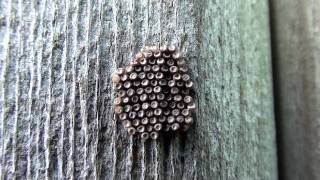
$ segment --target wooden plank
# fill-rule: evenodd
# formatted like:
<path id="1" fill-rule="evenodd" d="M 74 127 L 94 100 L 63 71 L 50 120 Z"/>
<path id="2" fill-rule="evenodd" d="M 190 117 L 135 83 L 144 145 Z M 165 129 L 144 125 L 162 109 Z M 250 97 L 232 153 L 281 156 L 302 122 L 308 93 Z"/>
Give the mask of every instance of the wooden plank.
<path id="1" fill-rule="evenodd" d="M 7 179 L 27 177 L 31 179 L 171 179 L 277 179 L 277 171 L 271 73 L 271 63 L 269 35 L 268 5 L 267 1 L 204 1 L 200 3 L 192 1 L 168 0 L 158 1 L 152 0 L 100 1 L 96 0 L 56 1 L 34 1 L 2 0 L 0 10 L 1 16 L 0 83 L 0 147 L 0 179 Z M 160 140 L 144 142 L 135 137 L 129 137 L 120 124 L 115 122 L 112 111 L 113 90 L 110 77 L 113 70 L 128 63 L 138 50 L 145 45 L 157 45 L 171 43 L 178 45 L 188 59 L 194 77 L 197 94 L 197 110 L 195 126 L 186 134 L 160 136 Z"/>
<path id="2" fill-rule="evenodd" d="M 279 129 L 279 150 L 280 174 L 281 179 L 288 179 L 292 180 L 305 179 L 320 179 L 320 174 L 319 170 L 320 162 L 320 145 L 319 141 L 320 135 L 320 100 L 319 96 L 320 92 L 320 14 L 319 10 L 320 6 L 320 1 L 305 1 L 301 0 L 291 1 L 290 0 L 280 1 L 273 0 L 271 8 L 274 52 L 275 80 L 277 120 Z"/>

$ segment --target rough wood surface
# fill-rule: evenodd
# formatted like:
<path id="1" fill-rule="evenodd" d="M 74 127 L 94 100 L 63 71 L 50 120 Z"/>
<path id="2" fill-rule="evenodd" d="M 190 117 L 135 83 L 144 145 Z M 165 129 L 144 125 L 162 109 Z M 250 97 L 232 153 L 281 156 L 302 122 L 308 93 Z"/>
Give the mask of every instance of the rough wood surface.
<path id="1" fill-rule="evenodd" d="M 1 179 L 23 178 L 34 179 L 168 179 L 277 179 L 276 155 L 269 35 L 268 1 L 244 0 L 213 1 L 151 0 L 102 1 L 98 0 L 52 1 L 36 1 L 2 0 L 0 6 L 0 99 L 0 173 Z M 195 126 L 187 134 L 167 135 L 156 141 L 143 142 L 136 138 L 129 137 L 120 124 L 114 121 L 111 102 L 113 92 L 110 79 L 111 72 L 118 67 L 125 65 L 143 45 L 157 45 L 165 43 L 174 43 L 180 46 L 190 63 L 196 83 L 198 112 Z"/>
<path id="2" fill-rule="evenodd" d="M 275 88 L 276 92 L 278 132 L 279 132 L 279 146 L 280 178 L 287 180 L 314 179 L 320 179 L 320 140 L 320 61 L 320 1 L 304 0 L 294 0 L 296 1 L 287 0 L 281 1 L 273 0 L 271 11 L 273 32 L 274 58 L 274 69 L 276 81 Z"/>

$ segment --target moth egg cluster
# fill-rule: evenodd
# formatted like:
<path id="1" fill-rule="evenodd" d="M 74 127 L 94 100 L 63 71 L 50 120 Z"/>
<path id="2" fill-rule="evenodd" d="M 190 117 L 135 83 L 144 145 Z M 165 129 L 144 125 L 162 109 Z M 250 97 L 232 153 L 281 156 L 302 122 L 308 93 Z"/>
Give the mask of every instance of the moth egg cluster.
<path id="1" fill-rule="evenodd" d="M 127 67 L 117 69 L 111 78 L 115 85 L 116 95 L 114 101 L 114 111 L 118 119 L 131 135 L 139 134 L 143 140 L 149 138 L 156 139 L 159 137 L 159 133 L 163 131 L 174 131 L 181 130 L 186 131 L 193 122 L 192 112 L 195 108 L 193 97 L 193 83 L 191 79 L 185 59 L 181 57 L 181 54 L 174 45 L 166 46 L 159 47 L 147 47 L 141 50 L 130 63 Z"/>

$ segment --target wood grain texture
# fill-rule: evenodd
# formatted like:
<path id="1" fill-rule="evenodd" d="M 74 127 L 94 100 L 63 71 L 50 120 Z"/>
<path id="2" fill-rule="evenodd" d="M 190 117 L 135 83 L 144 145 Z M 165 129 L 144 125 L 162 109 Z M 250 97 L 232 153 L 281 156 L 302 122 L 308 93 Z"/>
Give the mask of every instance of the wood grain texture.
<path id="1" fill-rule="evenodd" d="M 0 175 L 1 179 L 23 178 L 34 179 L 225 179 L 277 179 L 275 132 L 271 75 L 271 65 L 268 11 L 268 2 L 255 0 L 241 1 L 212 1 L 150 0 L 102 1 L 98 0 L 52 1 L 36 1 L 2 0 L 0 8 L 0 70 L 1 74 L 0 81 L 0 160 L 1 164 Z M 186 134 L 160 136 L 160 140 L 143 142 L 135 137 L 129 137 L 120 124 L 115 122 L 112 111 L 113 92 L 110 76 L 115 69 L 128 63 L 138 50 L 145 45 L 159 45 L 166 43 L 174 43 L 181 47 L 192 69 L 197 91 L 197 104 L 196 125 Z"/>
<path id="2" fill-rule="evenodd" d="M 274 62 L 276 82 L 275 86 L 276 94 L 279 140 L 279 150 L 280 174 L 281 179 L 293 180 L 304 179 L 320 179 L 320 174 L 319 170 L 320 162 L 320 145 L 319 141 L 320 135 L 320 61 L 320 14 L 319 10 L 320 6 L 320 2 L 309 0 L 298 0 L 292 1 L 288 0 L 280 1 L 273 0 L 271 9 L 273 33 L 274 57 Z"/>

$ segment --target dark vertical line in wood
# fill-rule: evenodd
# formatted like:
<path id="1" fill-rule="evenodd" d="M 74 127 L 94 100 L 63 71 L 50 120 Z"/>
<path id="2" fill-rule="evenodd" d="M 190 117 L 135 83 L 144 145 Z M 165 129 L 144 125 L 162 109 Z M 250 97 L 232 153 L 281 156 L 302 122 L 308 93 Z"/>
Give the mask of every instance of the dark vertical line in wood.
<path id="1" fill-rule="evenodd" d="M 141 162 L 139 151 L 138 141 L 137 137 L 134 137 L 133 140 L 134 141 L 133 146 L 132 159 L 133 163 L 132 170 L 131 179 L 138 179 L 139 175 L 139 170 L 141 165 L 140 160 Z"/>
<path id="2" fill-rule="evenodd" d="M 151 141 L 146 141 L 144 144 L 145 148 L 144 155 L 144 165 L 145 169 L 143 179 L 147 180 L 149 179 L 153 179 L 153 175 L 152 173 L 154 162 L 152 162 L 152 158 Z"/>
<path id="3" fill-rule="evenodd" d="M 53 93 L 53 86 L 54 78 L 53 80 L 54 70 L 53 68 L 55 59 L 53 58 L 54 54 L 55 47 L 54 36 L 54 24 L 56 20 L 55 17 L 57 11 L 54 3 L 55 2 L 47 1 L 46 8 L 46 23 L 44 24 L 46 37 L 47 39 L 44 51 L 45 55 L 44 59 L 46 62 L 47 74 L 47 80 L 45 86 L 47 87 L 46 92 L 47 90 L 46 103 L 46 110 L 44 120 L 45 118 L 44 129 L 44 138 L 45 160 L 45 172 L 44 174 L 46 179 L 55 176 L 51 173 L 54 173 L 54 169 L 52 169 L 55 165 L 57 160 L 55 156 L 55 148 L 51 148 L 51 143 L 55 140 L 53 136 L 55 129 L 51 129 L 51 124 L 54 119 L 52 116 L 52 107 L 54 98 Z"/>
<path id="4" fill-rule="evenodd" d="M 31 104 L 30 90 L 32 89 L 31 84 L 32 78 L 31 80 L 32 62 L 31 56 L 32 50 L 31 51 L 32 45 L 30 41 L 33 37 L 31 36 L 33 28 L 32 23 L 32 17 L 31 4 L 25 3 L 23 4 L 21 3 L 19 4 L 20 8 L 19 18 L 20 24 L 20 38 L 19 47 L 21 51 L 20 57 L 17 61 L 17 65 L 19 66 L 19 70 L 17 74 L 18 78 L 19 79 L 17 83 L 18 85 L 17 89 L 18 89 L 17 95 L 18 99 L 17 103 L 18 105 L 17 112 L 17 116 L 16 147 L 16 178 L 26 177 L 29 169 L 29 150 L 28 148 L 30 136 L 30 115 L 29 111 Z"/>
<path id="5" fill-rule="evenodd" d="M 4 170 L 5 172 L 4 163 L 4 157 L 5 159 L 4 151 L 5 127 L 5 112 L 4 108 L 6 104 L 5 103 L 5 83 L 4 85 L 6 74 L 6 69 L 8 62 L 7 63 L 8 51 L 8 45 L 10 41 L 10 37 L 9 39 L 10 33 L 10 13 L 11 9 L 10 5 L 12 5 L 7 1 L 3 0 L 0 4 L 0 18 L 1 18 L 0 22 L 4 25 L 0 26 L 0 32 L 4 32 L 1 42 L 4 45 L 0 47 L 0 99 L 0 151 L 0 178 L 3 179 L 4 177 Z"/>
<path id="6" fill-rule="evenodd" d="M 38 6 L 32 1 L 28 4 L 29 8 L 27 12 L 29 11 L 31 15 L 29 17 L 30 27 L 30 31 L 26 33 L 29 35 L 28 44 L 30 51 L 28 55 L 29 59 L 30 69 L 30 82 L 28 92 L 27 114 L 28 128 L 27 150 L 27 165 L 26 178 L 30 179 L 35 178 L 37 173 L 36 168 L 36 147 L 35 142 L 37 142 L 37 129 L 36 129 L 38 122 L 37 123 L 38 118 L 35 117 L 36 113 L 35 110 L 37 106 L 35 102 L 37 98 L 36 87 L 38 81 L 37 72 L 37 64 L 35 52 L 37 51 L 35 47 L 37 45 L 35 44 L 36 38 L 36 33 L 39 28 L 37 21 L 38 21 L 38 15 L 36 9 Z"/>
<path id="7" fill-rule="evenodd" d="M 182 139 L 184 139 L 182 146 L 184 148 L 183 151 L 182 155 L 183 157 L 183 172 L 182 179 L 197 179 L 196 174 L 196 168 L 197 164 L 196 155 L 195 145 L 192 143 L 194 138 L 194 128 L 192 127 L 189 131 L 190 134 L 183 134 Z"/>
<path id="8" fill-rule="evenodd" d="M 181 141 L 182 141 L 180 134 L 176 133 L 172 138 L 170 142 L 169 149 L 169 165 L 170 169 L 168 169 L 169 175 L 169 179 L 181 179 L 183 174 L 183 167 L 181 159 L 182 153 Z"/>
<path id="9" fill-rule="evenodd" d="M 100 122 L 99 140 L 98 155 L 102 160 L 98 162 L 100 162 L 100 172 L 101 177 L 108 177 L 111 179 L 115 179 L 116 164 L 116 153 L 115 144 L 116 132 L 115 130 L 116 126 L 115 121 L 113 117 L 112 105 L 112 101 L 113 93 L 112 84 L 110 83 L 111 73 L 115 68 L 116 66 L 114 54 L 115 53 L 116 31 L 116 25 L 115 21 L 116 15 L 116 11 L 113 6 L 114 1 L 106 1 L 102 6 L 102 10 L 101 33 L 99 55 L 102 59 L 101 58 L 100 73 L 100 101 L 101 107 L 99 108 L 100 112 L 99 120 Z"/>
<path id="10" fill-rule="evenodd" d="M 89 12 L 88 32 L 87 36 L 88 40 L 87 68 L 87 75 L 88 73 L 87 82 L 87 87 L 88 91 L 87 100 L 87 117 L 88 133 L 88 137 L 86 145 L 87 147 L 87 156 L 86 160 L 87 174 L 87 179 L 94 179 L 96 176 L 96 152 L 98 140 L 97 134 L 98 130 L 98 124 L 97 99 L 98 101 L 97 92 L 98 94 L 99 73 L 100 65 L 97 52 L 98 48 L 97 43 L 99 42 L 100 26 L 99 28 L 100 22 L 99 20 L 100 16 L 100 3 L 97 1 L 92 1 L 88 4 L 92 4 L 89 7 Z"/>
<path id="11" fill-rule="evenodd" d="M 78 75 L 77 68 L 78 56 L 77 52 L 78 48 L 77 43 L 78 45 L 78 29 L 79 7 L 79 2 L 75 0 L 72 4 L 70 11 L 71 15 L 70 16 L 70 22 L 72 23 L 67 25 L 70 30 L 70 41 L 71 41 L 68 45 L 68 58 L 69 62 L 68 62 L 66 67 L 70 68 L 70 77 L 69 81 L 70 87 L 70 103 L 69 105 L 70 109 L 68 116 L 68 121 L 65 123 L 68 123 L 69 134 L 68 134 L 70 139 L 67 139 L 69 146 L 70 150 L 67 156 L 68 166 L 66 170 L 66 177 L 73 179 L 75 174 L 76 168 L 75 169 L 76 164 L 75 160 L 76 154 L 75 156 L 76 150 L 75 144 L 76 142 L 76 118 L 79 118 L 76 114 L 78 106 L 77 101 L 78 92 L 76 88 L 77 88 L 77 73 Z"/>
<path id="12" fill-rule="evenodd" d="M 118 12 L 119 14 L 119 10 L 117 6 L 117 1 L 112 1 L 112 10 L 114 13 L 113 12 L 112 22 L 111 26 L 114 31 L 114 40 L 112 46 L 114 46 L 113 53 L 111 57 L 112 61 L 113 59 L 114 66 L 114 70 L 119 67 L 119 63 L 122 63 L 122 58 L 119 59 L 118 56 L 118 48 L 119 37 L 118 33 L 119 29 L 118 25 L 117 20 L 119 17 Z M 117 129 L 118 126 L 116 121 L 115 116 L 112 110 L 113 110 L 112 104 L 111 106 L 110 104 L 111 111 L 109 112 L 114 124 L 113 123 L 112 130 L 113 131 L 112 138 L 113 158 L 113 169 L 112 167 L 113 174 L 112 179 L 117 179 L 117 165 L 118 161 L 117 146 L 116 141 L 117 143 L 118 137 L 118 133 L 119 133 Z M 114 96 L 114 91 L 112 91 L 111 102 Z M 113 88 L 111 84 L 110 83 L 110 87 Z M 109 77 L 111 77 L 111 72 L 110 75 Z"/>
<path id="13" fill-rule="evenodd" d="M 68 128 L 66 122 L 70 122 L 67 118 L 66 109 L 70 109 L 68 107 L 68 102 L 66 102 L 66 97 L 67 99 L 70 95 L 69 96 L 68 78 L 67 80 L 68 71 L 66 71 L 68 65 L 67 56 L 69 49 L 68 47 L 69 39 L 68 23 L 69 17 L 69 3 L 68 1 L 64 1 L 64 13 L 65 13 L 63 17 L 63 31 L 65 32 L 63 46 L 62 60 L 62 65 L 61 69 L 62 73 L 62 87 L 63 95 L 61 101 L 62 110 L 61 111 L 61 119 L 62 117 L 61 126 L 59 144 L 60 145 L 59 149 L 60 157 L 59 155 L 61 166 L 59 167 L 60 173 L 60 177 L 62 178 L 66 178 L 66 171 L 68 167 L 68 163 L 66 163 L 66 158 L 65 151 L 68 147 L 67 148 L 68 143 L 65 138 L 65 134 L 67 131 L 66 129 Z"/>
<path id="14" fill-rule="evenodd" d="M 163 165 L 164 170 L 163 171 L 163 175 L 164 179 L 170 179 L 170 177 L 168 176 L 170 176 L 169 172 L 171 172 L 169 164 L 170 163 L 169 161 L 169 157 L 168 159 L 170 152 L 170 146 L 172 137 L 172 133 L 166 133 L 159 139 L 163 141 L 164 150 L 163 154 L 164 158 Z"/>
<path id="15" fill-rule="evenodd" d="M 95 161 L 98 161 L 100 157 L 97 157 L 98 152 L 99 134 L 100 127 L 99 124 L 99 119 L 100 113 L 99 109 L 100 93 L 100 85 L 101 71 L 100 73 L 101 68 L 101 64 L 100 49 L 99 45 L 101 36 L 101 31 L 102 9 L 102 5 L 101 1 L 96 2 L 100 5 L 96 8 L 98 12 L 98 13 L 96 17 L 97 21 L 96 28 L 97 28 L 97 32 L 96 34 L 97 38 L 95 44 L 96 48 L 95 53 L 97 59 L 97 63 L 95 69 L 96 69 L 95 73 L 96 79 L 95 86 L 95 100 L 94 104 L 95 120 L 94 141 L 94 145 L 93 149 L 94 153 L 93 158 L 92 165 L 94 168 L 94 172 L 93 177 L 95 178 L 99 177 L 97 173 L 98 163 Z"/>
<path id="16" fill-rule="evenodd" d="M 141 175 L 139 179 L 141 180 L 145 180 L 145 179 L 147 175 L 146 176 L 147 169 L 146 165 L 147 161 L 146 159 L 147 147 L 146 143 L 140 138 L 140 147 L 138 147 L 142 150 L 140 151 L 141 155 L 141 170 L 140 168 L 141 172 Z"/>
<path id="17" fill-rule="evenodd" d="M 51 82 L 52 71 L 51 67 L 52 57 L 52 46 L 53 42 L 52 33 L 52 27 L 54 12 L 55 10 L 47 0 L 44 9 L 44 13 L 43 20 L 44 18 L 43 29 L 43 36 L 45 41 L 42 52 L 41 71 L 42 81 L 42 85 L 41 94 L 43 103 L 41 108 L 42 108 L 41 120 L 42 124 L 40 136 L 42 143 L 40 147 L 42 152 L 41 155 L 42 169 L 40 178 L 48 178 L 50 174 L 49 164 L 51 160 L 50 157 L 51 152 L 50 151 L 50 131 L 49 127 L 50 123 L 51 101 L 51 86 L 52 80 Z"/>
<path id="18" fill-rule="evenodd" d="M 273 87 L 274 105 L 273 110 L 274 108 L 274 113 L 276 129 L 277 158 L 278 170 L 278 178 L 280 179 L 284 179 L 284 174 L 286 174 L 286 170 L 283 166 L 282 160 L 283 160 L 282 154 L 284 153 L 282 146 L 283 136 L 281 129 L 281 115 L 280 117 L 281 107 L 279 103 L 281 102 L 281 101 L 278 90 L 280 86 L 280 78 L 278 73 L 279 71 L 277 64 L 278 56 L 277 58 L 278 49 L 279 49 L 277 41 L 276 43 L 277 37 L 277 35 L 275 26 L 277 23 L 277 13 L 275 9 L 273 0 L 268 0 L 269 6 L 269 13 L 270 35 L 271 53 L 272 73 Z"/>
<path id="19" fill-rule="evenodd" d="M 129 51 L 131 43 L 129 40 L 131 35 L 131 33 L 128 26 L 129 22 L 128 14 L 130 10 L 129 9 L 129 2 L 122 1 L 124 2 L 117 1 L 115 5 L 117 11 L 116 22 L 118 27 L 116 32 L 117 34 L 117 41 L 116 43 L 117 47 L 115 56 L 118 66 L 124 66 L 129 63 L 131 57 L 130 56 Z M 116 128 L 117 126 L 117 130 L 116 151 L 117 155 L 116 174 L 115 179 L 130 179 L 131 175 L 129 174 L 131 167 L 130 159 L 132 148 L 132 141 L 121 123 L 118 122 Z"/>
<path id="20" fill-rule="evenodd" d="M 82 88 L 80 88 L 80 98 L 81 104 L 82 120 L 81 125 L 83 129 L 84 147 L 83 145 L 84 156 L 82 157 L 83 161 L 83 173 L 82 178 L 87 179 L 88 177 L 88 172 L 89 168 L 87 163 L 88 156 L 90 156 L 89 148 L 88 144 L 90 140 L 89 126 L 88 117 L 89 111 L 88 107 L 90 104 L 89 100 L 91 91 L 92 89 L 88 86 L 90 86 L 89 81 L 90 81 L 89 77 L 90 69 L 89 55 L 90 47 L 90 42 L 89 38 L 90 34 L 90 21 L 92 17 L 91 6 L 91 2 L 89 1 L 83 1 L 83 5 L 85 6 L 85 11 L 83 12 L 85 16 L 82 27 L 84 31 L 83 36 L 82 42 L 84 45 L 83 47 L 85 51 L 82 59 L 83 63 L 83 76 L 81 76 L 81 80 L 80 81 Z"/>
<path id="21" fill-rule="evenodd" d="M 129 42 L 128 48 L 129 52 L 127 57 L 130 58 L 129 61 L 134 58 L 135 55 L 133 51 L 135 47 L 136 43 L 136 31 L 134 31 L 133 24 L 134 20 L 135 22 L 134 11 L 134 2 L 136 1 L 132 0 L 134 1 L 128 1 L 128 33 L 129 39 L 128 37 L 130 44 Z M 127 174 L 128 179 L 132 179 L 133 163 L 133 153 L 134 149 L 133 148 L 133 144 L 135 143 L 133 137 L 128 135 L 129 141 L 128 149 L 127 166 Z"/>
<path id="22" fill-rule="evenodd" d="M 73 121 L 74 119 L 73 126 L 73 137 L 74 135 L 73 142 L 73 158 L 72 158 L 74 163 L 73 172 L 73 178 L 79 178 L 83 176 L 82 169 L 83 171 L 83 150 L 78 148 L 85 146 L 84 145 L 83 139 L 81 139 L 81 135 L 83 134 L 81 122 L 81 116 L 80 111 L 81 113 L 80 105 L 81 101 L 80 100 L 79 93 L 80 95 L 79 88 L 80 88 L 79 81 L 79 69 L 78 65 L 79 61 L 78 63 L 77 61 L 74 66 L 75 66 L 75 94 L 74 116 Z M 79 57 L 78 58 L 78 54 L 76 58 L 78 61 Z"/>
<path id="23" fill-rule="evenodd" d="M 35 37 L 35 45 L 34 49 L 36 50 L 34 54 L 35 58 L 35 66 L 36 64 L 35 76 L 37 77 L 37 81 L 35 87 L 35 100 L 34 98 L 35 104 L 34 111 L 34 115 L 36 123 L 35 142 L 34 141 L 35 153 L 35 158 L 34 162 L 35 162 L 34 166 L 35 176 L 33 176 L 37 179 L 43 178 L 43 172 L 39 171 L 45 167 L 43 157 L 44 156 L 43 151 L 43 139 L 41 136 L 43 132 L 42 114 L 44 102 L 45 101 L 42 92 L 43 84 L 42 86 L 43 78 L 42 68 L 44 44 L 42 42 L 44 35 L 43 28 L 45 12 L 46 1 L 42 1 L 41 3 L 37 4 L 38 6 L 35 5 L 35 10 L 39 12 L 37 15 L 37 27 L 34 33 Z"/>
<path id="24" fill-rule="evenodd" d="M 63 78 L 63 86 L 64 96 L 62 100 L 64 105 L 63 114 L 64 119 L 62 131 L 61 147 L 62 155 L 61 154 L 62 162 L 62 174 L 63 178 L 70 179 L 72 178 L 73 170 L 72 171 L 73 166 L 73 162 L 72 158 L 73 154 L 73 149 L 72 145 L 73 137 L 73 121 L 74 99 L 74 84 L 73 79 L 75 71 L 74 70 L 74 62 L 73 64 L 75 49 L 75 37 L 74 30 L 75 32 L 74 21 L 75 17 L 74 5 L 73 1 L 66 1 L 66 6 L 65 25 L 64 29 L 66 33 L 65 41 L 64 43 L 65 49 L 63 57 L 64 64 L 65 64 L 63 69 L 64 73 Z"/>
<path id="25" fill-rule="evenodd" d="M 66 118 L 64 113 L 66 108 L 65 98 L 68 91 L 66 91 L 66 73 L 65 69 L 67 64 L 66 60 L 68 35 L 67 27 L 68 19 L 68 2 L 64 1 L 60 4 L 60 6 L 63 11 L 62 16 L 60 19 L 62 25 L 60 26 L 60 30 L 64 32 L 62 36 L 63 36 L 63 48 L 61 54 L 61 71 L 60 75 L 61 81 L 61 86 L 63 86 L 59 89 L 63 92 L 61 96 L 62 96 L 58 101 L 59 106 L 57 106 L 61 108 L 58 116 L 61 116 L 59 134 L 59 138 L 57 143 L 58 149 L 57 151 L 58 155 L 58 178 L 65 178 L 64 173 L 64 171 L 65 165 L 63 160 L 64 156 L 64 142 L 65 124 Z"/>
<path id="26" fill-rule="evenodd" d="M 12 169 L 13 170 L 14 159 L 12 154 L 13 152 L 13 138 L 11 133 L 14 119 L 13 115 L 15 112 L 15 97 L 14 93 L 15 89 L 15 84 L 16 80 L 14 74 L 16 70 L 14 64 L 15 61 L 12 61 L 12 58 L 16 60 L 15 55 L 19 53 L 15 51 L 13 46 L 8 46 L 10 44 L 15 44 L 16 37 L 13 36 L 14 32 L 17 31 L 17 24 L 16 19 L 6 19 L 7 27 L 7 39 L 5 39 L 4 45 L 8 45 L 7 46 L 6 50 L 5 48 L 3 54 L 4 55 L 3 60 L 1 59 L 3 62 L 1 69 L 1 85 L 2 87 L 1 92 L 2 96 L 1 102 L 2 130 L 1 139 L 2 143 L 1 156 L 1 179 L 8 178 L 13 178 L 13 174 Z M 17 16 L 15 11 L 12 6 L 15 6 L 15 4 L 11 2 L 8 2 L 8 14 L 10 18 L 12 14 L 13 15 Z"/>
<path id="27" fill-rule="evenodd" d="M 65 1 L 59 1 L 52 5 L 54 10 L 53 15 L 53 19 L 52 26 L 50 26 L 50 30 L 52 34 L 52 58 L 50 59 L 51 63 L 50 80 L 50 90 L 51 94 L 50 99 L 50 106 L 51 106 L 49 114 L 50 118 L 49 127 L 49 149 L 50 153 L 49 174 L 49 178 L 56 178 L 60 179 L 63 177 L 62 162 L 62 158 L 63 142 L 62 142 L 64 127 L 64 120 L 65 120 L 63 111 L 65 107 L 64 100 L 65 93 L 64 89 L 64 77 L 65 73 L 64 71 L 65 65 L 64 54 L 66 50 L 66 23 L 65 25 L 66 12 Z"/>
<path id="28" fill-rule="evenodd" d="M 43 29 L 42 33 L 43 39 L 45 43 L 43 43 L 41 62 L 40 69 L 41 82 L 39 93 L 41 98 L 40 103 L 40 107 L 41 113 L 39 139 L 40 137 L 39 148 L 39 161 L 40 165 L 39 170 L 39 179 L 43 179 L 48 178 L 49 174 L 50 152 L 49 144 L 50 138 L 49 125 L 50 121 L 51 101 L 51 77 L 52 43 L 52 27 L 54 12 L 55 10 L 50 3 L 51 2 L 46 1 L 44 6 L 43 17 Z"/>
<path id="29" fill-rule="evenodd" d="M 88 49 L 87 45 L 88 39 L 87 35 L 88 31 L 88 23 L 89 19 L 88 12 L 88 6 L 87 1 L 81 0 L 77 2 L 77 30 L 77 39 L 76 44 L 77 48 L 76 53 L 76 60 L 75 69 L 76 73 L 75 78 L 76 84 L 75 91 L 76 89 L 75 98 L 75 114 L 74 140 L 74 178 L 86 178 L 86 162 L 85 162 L 87 154 L 86 144 L 87 140 L 87 124 L 86 119 L 87 111 L 86 107 L 87 89 L 87 80 L 86 82 L 87 74 L 87 57 Z"/>
<path id="30" fill-rule="evenodd" d="M 133 59 L 135 55 L 134 48 L 135 48 L 137 43 L 135 42 L 137 41 L 136 36 L 136 30 L 138 29 L 134 29 L 133 24 L 133 23 L 136 19 L 135 18 L 134 10 L 135 12 L 134 5 L 135 7 L 135 2 L 134 0 L 132 1 L 128 1 L 127 4 L 128 8 L 127 12 L 128 16 L 128 21 L 127 25 L 128 31 L 128 37 L 129 41 L 127 49 L 128 49 L 128 52 L 126 64 Z M 128 179 L 132 179 L 133 163 L 133 153 L 134 149 L 133 148 L 133 144 L 135 143 L 133 137 L 127 134 L 128 142 L 128 147 L 127 145 L 128 150 L 127 161 L 127 171 L 126 169 L 127 177 Z"/>
<path id="31" fill-rule="evenodd" d="M 249 78 L 250 74 L 250 70 L 247 66 L 248 63 L 246 61 L 249 59 L 245 56 L 246 54 L 244 53 L 237 53 L 240 54 L 240 60 L 239 58 L 240 63 L 244 65 L 243 67 L 239 67 L 237 68 L 239 72 L 239 81 L 244 83 L 239 83 L 239 86 L 237 87 L 239 91 L 239 103 L 238 107 L 240 108 L 240 115 L 239 115 L 242 122 L 242 124 L 246 124 L 245 126 L 241 126 L 239 127 L 240 131 L 245 131 L 251 133 L 252 130 L 255 130 L 256 127 L 252 127 L 251 123 L 249 124 L 246 119 L 248 119 L 248 115 L 247 112 L 252 108 L 250 104 L 248 104 L 248 94 L 253 94 L 251 95 L 257 96 L 256 91 L 254 92 L 251 91 L 247 84 L 255 83 L 253 78 Z M 252 39 L 248 39 L 249 45 L 246 44 L 246 42 L 240 42 L 240 47 L 239 51 L 246 51 L 247 48 L 249 50 L 247 51 L 252 51 L 251 40 Z M 243 26 L 238 28 L 239 30 L 239 36 L 245 38 L 247 37 L 246 32 L 242 32 L 242 28 L 246 28 Z M 240 155 L 245 157 L 247 154 L 254 153 L 255 149 L 256 148 L 250 148 L 252 149 L 246 151 L 250 151 L 250 153 L 243 153 L 241 150 L 239 153 Z M 250 4 L 241 4 L 241 8 L 251 12 L 251 9 L 248 10 L 247 7 Z M 246 20 L 247 19 L 243 18 L 243 12 L 242 14 L 240 10 L 238 13 L 240 18 L 238 19 L 240 20 L 244 19 Z M 249 21 L 246 21 L 242 24 L 247 24 L 251 26 L 254 26 L 253 21 L 247 22 Z M 249 140 L 245 140 L 245 142 L 251 145 L 253 144 Z M 242 161 L 241 157 L 236 159 L 241 162 Z M 240 106 L 240 104 L 245 104 L 245 106 Z M 256 161 L 256 157 L 251 158 Z M 252 8 L 255 5 L 251 5 Z M 245 173 L 240 172 L 243 174 Z M 252 73 L 251 76 L 253 75 Z"/>
<path id="32" fill-rule="evenodd" d="M 131 174 L 132 179 L 145 179 L 146 168 L 145 165 L 145 153 L 146 153 L 145 149 L 145 145 L 140 138 L 141 137 L 134 137 L 133 141 L 135 142 L 133 145 L 133 163 L 132 176 Z"/>
<path id="33" fill-rule="evenodd" d="M 95 169 L 95 173 L 96 177 L 101 177 L 101 167 L 102 163 L 105 160 L 101 160 L 102 158 L 100 151 L 101 144 L 100 146 L 101 139 L 102 123 L 103 122 L 100 122 L 106 119 L 106 118 L 101 119 L 101 114 L 103 114 L 101 110 L 101 107 L 103 107 L 102 100 L 102 80 L 104 77 L 102 71 L 104 59 L 105 57 L 102 56 L 101 48 L 104 47 L 101 39 L 103 39 L 102 34 L 103 36 L 103 23 L 102 25 L 104 18 L 104 3 L 100 1 L 99 8 L 99 24 L 96 25 L 99 27 L 98 35 L 97 50 L 97 57 L 99 65 L 97 69 L 97 74 L 98 78 L 97 85 L 97 89 L 96 96 L 97 94 L 96 105 L 96 114 L 97 112 L 96 121 L 97 125 L 96 140 L 96 144 L 97 142 L 95 149 L 96 153 L 95 160 L 98 162 L 95 162 L 96 167 Z M 103 49 L 104 52 L 107 49 Z"/>
<path id="34" fill-rule="evenodd" d="M 155 141 L 153 141 L 153 145 L 155 153 L 154 158 L 154 162 L 156 163 L 154 168 L 155 178 L 156 179 L 162 180 L 163 178 L 163 172 L 164 170 L 163 163 L 162 163 L 164 158 L 163 147 L 163 141 L 161 141 L 161 137 L 159 140 Z"/>
<path id="35" fill-rule="evenodd" d="M 13 44 L 15 44 L 15 48 L 18 48 L 14 55 L 10 55 L 13 57 L 10 61 L 15 62 L 15 71 L 11 72 L 15 74 L 15 88 L 11 90 L 15 93 L 14 112 L 13 132 L 12 143 L 12 157 L 13 155 L 12 171 L 14 172 L 12 177 L 13 179 L 17 178 L 17 172 L 19 168 L 19 156 L 18 156 L 20 152 L 19 145 L 19 138 L 17 132 L 19 124 L 19 118 L 20 104 L 21 106 L 20 99 L 21 101 L 20 81 L 21 77 L 19 64 L 22 62 L 22 55 L 21 44 L 22 38 L 20 33 L 22 28 L 22 13 L 21 15 L 22 9 L 21 5 L 22 6 L 21 2 L 17 2 L 16 6 L 17 10 L 16 14 L 15 15 L 17 21 L 16 23 L 17 27 L 16 32 L 18 33 L 16 41 L 17 42 L 13 41 Z"/>

